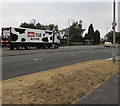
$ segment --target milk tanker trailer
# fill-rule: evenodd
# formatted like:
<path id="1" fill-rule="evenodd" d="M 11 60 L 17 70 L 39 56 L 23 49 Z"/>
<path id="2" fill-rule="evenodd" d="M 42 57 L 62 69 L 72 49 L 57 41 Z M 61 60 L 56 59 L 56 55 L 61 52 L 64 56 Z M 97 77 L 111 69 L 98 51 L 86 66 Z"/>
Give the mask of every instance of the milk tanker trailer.
<path id="1" fill-rule="evenodd" d="M 3 47 L 5 45 L 9 45 L 8 47 L 12 50 L 17 49 L 19 50 L 24 48 L 25 49 L 30 49 L 32 47 L 36 47 L 37 49 L 44 48 L 42 49 L 49 48 L 58 48 L 60 44 L 60 35 L 54 31 L 46 30 L 31 29 L 29 28 L 22 28 L 8 27 L 4 27 L 6 28 L 2 28 L 2 43 Z"/>

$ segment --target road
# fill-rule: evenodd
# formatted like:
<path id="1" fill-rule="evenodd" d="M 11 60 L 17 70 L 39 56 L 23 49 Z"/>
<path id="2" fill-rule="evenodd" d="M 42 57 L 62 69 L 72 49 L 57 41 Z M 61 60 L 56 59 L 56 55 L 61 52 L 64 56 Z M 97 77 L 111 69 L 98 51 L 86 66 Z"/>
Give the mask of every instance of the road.
<path id="1" fill-rule="evenodd" d="M 88 46 L 90 47 L 82 46 L 77 46 L 73 47 L 62 47 L 58 49 L 42 50 L 38 50 L 20 51 L 16 51 L 18 50 L 12 51 L 14 54 L 14 56 L 12 56 L 8 55 L 12 52 L 8 49 L 3 49 L 3 53 L 6 53 L 6 55 L 3 54 L 2 61 L 2 78 L 3 80 L 11 78 L 29 74 L 46 70 L 63 66 L 85 61 L 99 59 L 104 59 L 111 58 L 112 56 L 112 48 L 106 48 L 99 46 Z M 120 55 L 118 53 L 118 48 L 116 48 L 116 55 Z M 19 53 L 20 55 L 17 54 Z M 28 55 L 25 55 L 26 54 Z"/>
<path id="2" fill-rule="evenodd" d="M 13 56 L 31 54 L 47 53 L 56 52 L 72 51 L 84 50 L 89 49 L 95 49 L 104 48 L 101 46 L 68 46 L 70 47 L 66 46 L 67 47 L 61 47 L 58 49 L 40 49 L 36 50 L 35 48 L 31 48 L 31 50 L 8 50 L 10 49 L 6 47 L 2 49 L 0 47 L 0 51 L 3 51 L 1 52 L 0 52 L 0 56 L 4 57 L 7 56 Z"/>

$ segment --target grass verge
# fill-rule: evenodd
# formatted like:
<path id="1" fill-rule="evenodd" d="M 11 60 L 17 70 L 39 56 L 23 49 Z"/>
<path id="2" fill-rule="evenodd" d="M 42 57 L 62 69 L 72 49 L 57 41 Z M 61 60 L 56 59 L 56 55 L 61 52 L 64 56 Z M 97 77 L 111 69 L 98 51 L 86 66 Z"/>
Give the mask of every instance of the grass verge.
<path id="1" fill-rule="evenodd" d="M 75 64 L 71 65 L 53 69 L 36 73 L 24 76 L 14 78 L 2 81 L 2 86 L 3 86 L 2 90 L 3 98 L 2 100 L 3 104 L 70 104 L 75 103 L 75 101 L 86 95 L 91 92 L 91 91 L 97 87 L 111 75 L 116 72 L 118 71 L 118 63 L 113 63 L 112 61 L 100 60 L 93 60 L 95 61 L 91 61 Z"/>

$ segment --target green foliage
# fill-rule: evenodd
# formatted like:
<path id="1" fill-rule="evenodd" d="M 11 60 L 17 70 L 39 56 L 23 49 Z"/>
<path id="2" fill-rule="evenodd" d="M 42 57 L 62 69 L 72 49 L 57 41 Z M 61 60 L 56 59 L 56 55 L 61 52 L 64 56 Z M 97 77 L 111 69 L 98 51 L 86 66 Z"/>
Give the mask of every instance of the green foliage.
<path id="1" fill-rule="evenodd" d="M 53 30 L 53 29 L 58 32 L 58 25 L 51 24 L 49 25 L 43 25 L 39 23 L 36 24 L 30 23 L 23 22 L 25 23 L 21 23 L 20 27 L 27 28 L 37 29 L 46 30 Z"/>
<path id="2" fill-rule="evenodd" d="M 88 29 L 87 41 L 88 40 L 93 41 L 95 35 L 93 25 L 91 23 Z"/>
<path id="3" fill-rule="evenodd" d="M 93 41 L 93 44 L 99 44 L 100 42 L 100 32 L 97 30 L 96 29 Z"/>
<path id="4" fill-rule="evenodd" d="M 106 33 L 107 41 L 109 41 L 113 43 L 113 31 L 110 31 L 107 35 Z M 119 43 L 120 45 L 120 32 L 116 32 L 116 36 L 115 37 L 116 43 Z"/>
<path id="5" fill-rule="evenodd" d="M 84 40 L 87 40 L 88 34 L 87 32 L 84 37 Z"/>
<path id="6" fill-rule="evenodd" d="M 82 29 L 82 21 L 80 20 L 78 24 L 78 22 L 74 22 L 72 25 L 71 27 L 70 25 L 69 33 L 70 37 L 70 41 L 82 41 L 83 39 L 82 35 L 85 30 L 86 29 Z"/>
<path id="7" fill-rule="evenodd" d="M 63 43 L 67 44 L 67 39 L 61 39 L 60 42 Z"/>
<path id="8" fill-rule="evenodd" d="M 84 41 L 89 44 L 95 44 L 93 45 L 98 44 L 100 43 L 100 33 L 97 29 L 94 33 L 93 23 L 92 25 L 91 23 L 88 29 L 88 33 L 86 33 L 84 37 Z"/>
<path id="9" fill-rule="evenodd" d="M 120 32 L 118 32 L 116 37 L 116 41 L 119 45 L 120 43 Z"/>

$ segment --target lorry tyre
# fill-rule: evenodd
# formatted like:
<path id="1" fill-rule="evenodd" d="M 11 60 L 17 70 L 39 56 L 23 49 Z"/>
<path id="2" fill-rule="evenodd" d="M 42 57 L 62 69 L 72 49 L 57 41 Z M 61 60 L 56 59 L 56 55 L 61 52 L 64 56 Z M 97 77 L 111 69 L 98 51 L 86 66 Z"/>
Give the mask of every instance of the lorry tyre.
<path id="1" fill-rule="evenodd" d="M 25 45 L 24 49 L 25 47 L 25 50 L 29 50 L 30 48 L 30 46 L 29 45 Z"/>
<path id="2" fill-rule="evenodd" d="M 42 47 L 37 46 L 37 49 L 40 49 Z"/>
<path id="3" fill-rule="evenodd" d="M 50 43 L 48 46 L 49 50 L 51 47 Z"/>
<path id="4" fill-rule="evenodd" d="M 47 47 L 47 45 L 45 44 L 41 47 L 44 49 L 48 48 Z"/>
<path id="5" fill-rule="evenodd" d="M 10 50 L 14 50 L 14 47 L 12 46 L 10 46 Z"/>
<path id="6" fill-rule="evenodd" d="M 22 46 L 21 45 L 17 45 L 16 49 L 19 50 L 23 49 L 22 48 Z"/>
<path id="7" fill-rule="evenodd" d="M 55 49 L 57 49 L 59 47 L 58 44 L 55 44 Z"/>

